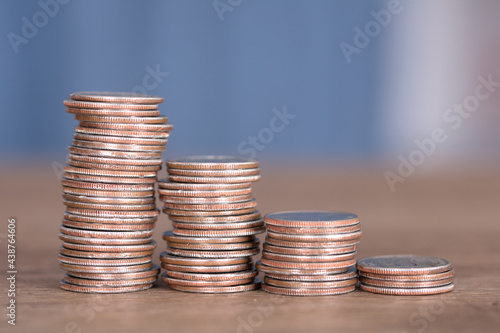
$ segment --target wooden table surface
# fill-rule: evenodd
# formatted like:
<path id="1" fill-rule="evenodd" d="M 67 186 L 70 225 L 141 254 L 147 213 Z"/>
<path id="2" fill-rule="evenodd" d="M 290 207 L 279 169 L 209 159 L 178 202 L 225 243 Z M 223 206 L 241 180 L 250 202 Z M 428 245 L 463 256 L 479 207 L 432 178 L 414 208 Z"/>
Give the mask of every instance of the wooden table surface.
<path id="1" fill-rule="evenodd" d="M 442 257 L 450 260 L 456 271 L 456 290 L 450 293 L 436 296 L 402 297 L 378 295 L 360 291 L 340 296 L 322 297 L 282 297 L 258 291 L 226 295 L 203 295 L 173 291 L 160 281 L 153 289 L 136 293 L 100 296 L 67 292 L 59 289 L 58 283 L 65 273 L 58 266 L 57 255 L 61 242 L 58 238 L 58 230 L 64 209 L 61 200 L 59 180 L 48 162 L 28 167 L 2 167 L 0 175 L 3 224 L 0 230 L 1 252 L 1 270 L 6 273 L 6 247 L 7 217 L 17 218 L 17 327 L 7 325 L 5 313 L 1 317 L 1 332 L 207 332 L 322 332 L 349 331 L 372 332 L 496 332 L 500 326 L 500 170 L 424 176 L 417 174 L 398 186 L 396 193 L 390 193 L 380 170 L 329 170 L 325 164 L 281 168 L 263 164 L 263 179 L 253 187 L 261 212 L 301 209 L 341 210 L 355 212 L 360 216 L 363 232 L 357 258 L 375 255 L 408 253 Z M 172 226 L 165 216 L 161 216 L 156 228 L 155 237 L 159 245 L 155 253 L 155 263 L 165 245 L 160 234 Z M 7 302 L 6 280 L 2 278 L 0 296 L 4 313 Z"/>

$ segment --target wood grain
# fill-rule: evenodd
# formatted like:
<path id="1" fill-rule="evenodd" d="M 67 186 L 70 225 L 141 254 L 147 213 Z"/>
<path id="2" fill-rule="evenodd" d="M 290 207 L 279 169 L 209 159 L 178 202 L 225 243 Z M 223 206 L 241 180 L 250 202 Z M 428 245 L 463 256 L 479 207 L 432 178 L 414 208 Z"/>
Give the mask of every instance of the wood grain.
<path id="1" fill-rule="evenodd" d="M 319 209 L 351 211 L 359 214 L 363 231 L 358 257 L 375 255 L 408 253 L 442 257 L 450 260 L 456 271 L 456 291 L 438 296 L 400 297 L 377 295 L 359 291 L 340 296 L 303 298 L 276 296 L 260 291 L 229 295 L 200 295 L 173 291 L 161 282 L 148 291 L 127 294 L 99 296 L 67 292 L 59 289 L 58 282 L 65 274 L 58 266 L 57 255 L 61 243 L 57 236 L 64 208 L 62 204 L 58 177 L 47 163 L 29 167 L 3 168 L 1 174 L 3 226 L 0 230 L 2 245 L 0 262 L 2 271 L 6 271 L 5 236 L 7 218 L 13 216 L 18 222 L 17 238 L 18 242 L 17 327 L 7 326 L 5 314 L 0 325 L 2 332 L 146 332 L 155 331 L 178 332 L 332 332 L 336 331 L 367 332 L 494 332 L 500 327 L 500 241 L 500 171 L 469 172 L 460 174 L 440 174 L 424 177 L 415 175 L 399 186 L 396 193 L 390 193 L 381 171 L 351 169 L 347 171 L 329 169 L 311 165 L 280 169 L 272 166 L 263 166 L 263 179 L 253 187 L 261 212 L 298 209 Z M 159 246 L 155 253 L 155 263 L 165 245 L 160 234 L 172 226 L 166 217 L 161 216 L 154 234 Z M 1 304 L 7 304 L 5 279 L 1 279 Z"/>

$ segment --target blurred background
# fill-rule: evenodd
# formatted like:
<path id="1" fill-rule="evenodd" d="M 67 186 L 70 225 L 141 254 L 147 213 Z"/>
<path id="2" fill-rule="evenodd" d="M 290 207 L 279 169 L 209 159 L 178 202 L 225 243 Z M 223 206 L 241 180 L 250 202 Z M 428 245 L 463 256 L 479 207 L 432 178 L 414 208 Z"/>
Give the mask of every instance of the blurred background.
<path id="1" fill-rule="evenodd" d="M 249 156 L 255 152 L 261 161 L 303 161 L 302 157 L 342 164 L 382 164 L 393 169 L 398 166 L 398 155 L 407 156 L 415 147 L 414 140 L 428 138 L 435 127 L 442 127 L 449 138 L 420 170 L 428 170 L 435 166 L 456 166 L 457 160 L 475 163 L 499 157 L 500 131 L 499 94 L 492 94 L 455 131 L 442 119 L 445 111 L 474 93 L 479 77 L 498 72 L 500 60 L 498 1 L 484 1 L 472 4 L 468 1 L 402 1 L 391 9 L 386 1 L 225 1 L 62 1 L 2 2 L 0 13 L 1 48 L 0 97 L 1 101 L 0 148 L 2 165 L 38 158 L 63 162 L 76 122 L 61 103 L 73 91 L 135 91 L 164 96 L 162 111 L 175 126 L 164 157 L 192 154 L 227 154 Z M 289 123 L 279 132 L 266 131 L 276 110 L 291 114 Z M 259 138 L 256 147 L 249 142 L 249 135 Z"/>

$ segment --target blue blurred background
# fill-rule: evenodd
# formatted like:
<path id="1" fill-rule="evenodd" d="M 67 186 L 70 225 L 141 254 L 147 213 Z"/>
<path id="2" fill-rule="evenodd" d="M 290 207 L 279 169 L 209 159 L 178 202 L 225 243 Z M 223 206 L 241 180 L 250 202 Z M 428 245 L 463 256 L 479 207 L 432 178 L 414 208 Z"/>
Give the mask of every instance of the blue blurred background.
<path id="1" fill-rule="evenodd" d="M 75 91 L 143 91 L 166 98 L 160 109 L 175 126 L 164 157 L 192 154 L 218 154 L 249 155 L 249 136 L 256 136 L 260 142 L 257 159 L 277 157 L 287 159 L 309 157 L 338 160 L 397 163 L 397 156 L 409 153 L 414 147 L 414 140 L 429 136 L 433 128 L 441 125 L 444 111 L 473 92 L 479 75 L 485 76 L 500 69 L 498 1 L 484 1 L 476 5 L 466 1 L 401 1 L 397 11 L 366 45 L 347 57 L 342 50 L 342 43 L 355 45 L 356 26 L 364 30 L 380 11 L 388 9 L 389 1 L 274 0 L 168 1 L 68 1 L 44 0 L 38 1 L 2 1 L 0 5 L 0 95 L 1 103 L 0 144 L 1 162 L 10 162 L 29 157 L 64 156 L 77 122 L 65 110 L 62 101 Z M 498 102 L 498 93 L 494 95 L 458 130 L 450 134 L 448 141 L 433 160 L 444 162 L 498 156 L 500 140 Z M 275 114 L 284 110 L 295 117 L 281 130 L 271 134 L 267 129 Z M 40 25 L 35 31 L 22 31 L 27 22 Z M 143 80 L 154 71 L 161 73 L 154 79 Z"/>

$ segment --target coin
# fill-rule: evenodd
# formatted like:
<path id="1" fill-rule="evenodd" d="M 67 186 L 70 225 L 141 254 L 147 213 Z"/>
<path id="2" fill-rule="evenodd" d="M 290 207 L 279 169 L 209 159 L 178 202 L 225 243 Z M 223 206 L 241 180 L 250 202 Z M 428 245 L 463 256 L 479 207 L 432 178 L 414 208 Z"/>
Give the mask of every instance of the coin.
<path id="1" fill-rule="evenodd" d="M 197 177 L 174 175 L 168 175 L 167 179 L 174 182 L 190 183 L 207 184 L 212 184 L 239 183 L 237 184 L 253 182 L 257 181 L 262 177 L 259 175 L 246 176 L 230 177 Z"/>
<path id="2" fill-rule="evenodd" d="M 192 273 L 172 271 L 166 271 L 165 275 L 172 278 L 184 280 L 205 281 L 224 281 L 239 280 L 251 278 L 253 279 L 257 276 L 258 272 L 254 270 L 249 270 L 247 271 L 235 272 L 219 274 L 215 273 Z"/>
<path id="3" fill-rule="evenodd" d="M 158 106 L 157 104 L 141 104 L 119 103 L 98 102 L 88 101 L 64 100 L 63 103 L 66 107 L 71 108 L 96 109 L 115 109 L 124 110 L 128 109 L 135 110 L 156 110 Z"/>
<path id="4" fill-rule="evenodd" d="M 153 239 L 151 242 L 143 244 L 131 245 L 107 245 L 85 244 L 74 243 L 68 242 L 64 242 L 63 245 L 64 248 L 70 249 L 78 251 L 107 252 L 113 252 L 120 253 L 132 252 L 153 251 L 156 247 L 156 243 Z"/>
<path id="5" fill-rule="evenodd" d="M 146 278 L 151 277 L 156 277 L 160 271 L 160 267 L 156 265 L 152 265 L 151 269 L 139 272 L 123 273 L 100 273 L 78 272 L 68 272 L 67 274 L 72 277 L 84 279 L 97 280 L 115 280 L 113 281 L 122 280 L 130 280 Z"/>
<path id="6" fill-rule="evenodd" d="M 139 172 L 139 173 L 144 172 L 146 176 L 150 172 L 155 172 L 161 169 L 160 165 L 145 166 L 123 165 L 100 164 L 96 163 L 89 163 L 85 162 L 75 161 L 70 158 L 68 161 L 68 165 L 72 167 L 78 167 L 92 169 L 96 171 L 107 170 L 114 171 Z"/>
<path id="7" fill-rule="evenodd" d="M 147 145 L 162 146 L 167 144 L 169 138 L 148 138 L 126 137 L 121 136 L 99 135 L 78 133 L 74 133 L 74 139 L 79 140 L 93 142 L 107 143 L 118 144 L 128 144 Z"/>
<path id="8" fill-rule="evenodd" d="M 117 287 L 106 287 L 100 286 L 92 287 L 75 285 L 70 283 L 63 279 L 60 283 L 60 288 L 69 291 L 85 293 L 122 293 L 138 291 L 149 289 L 153 286 L 153 283 L 137 285 L 133 286 Z"/>
<path id="9" fill-rule="evenodd" d="M 165 202 L 164 204 L 166 208 L 174 210 L 200 211 L 226 211 L 253 208 L 257 206 L 257 202 L 254 198 L 250 200 L 241 202 L 237 202 L 214 204 L 180 204 Z"/>
<path id="10" fill-rule="evenodd" d="M 103 116 L 81 115 L 75 115 L 75 119 L 79 121 L 92 122 L 120 123 L 128 123 L 157 124 L 168 123 L 168 117 L 163 116 L 151 117 L 123 117 Z"/>
<path id="11" fill-rule="evenodd" d="M 168 168 L 184 169 L 208 169 L 212 170 L 223 169 L 239 169 L 256 168 L 259 166 L 259 162 L 255 160 L 237 157 L 223 156 L 190 156 L 174 159 L 168 160 L 166 164 Z"/>
<path id="12" fill-rule="evenodd" d="M 145 264 L 150 263 L 152 260 L 151 256 L 142 257 L 136 258 L 122 258 L 112 259 L 90 258 L 80 258 L 70 257 L 65 255 L 59 254 L 58 258 L 61 263 L 77 265 L 88 266 L 101 266 L 105 267 L 118 266 L 129 266 Z"/>
<path id="13" fill-rule="evenodd" d="M 69 235 L 63 233 L 59 233 L 59 237 L 63 242 L 70 243 L 82 244 L 105 245 L 135 245 L 146 244 L 151 243 L 152 239 L 151 237 L 143 238 L 120 238 L 116 239 L 108 238 L 98 238 L 84 237 Z"/>
<path id="14" fill-rule="evenodd" d="M 108 199 L 119 198 L 149 198 L 154 195 L 154 190 L 140 191 L 131 191 L 133 192 L 111 190 L 107 191 L 87 189 L 83 188 L 79 188 L 68 186 L 63 186 L 63 194 L 69 194 L 81 196 L 99 197 Z M 70 185 L 74 185 L 74 183 L 67 183 Z M 76 184 L 77 186 L 80 184 Z"/>
<path id="15" fill-rule="evenodd" d="M 447 260 L 439 258 L 426 257 L 410 255 L 395 255 L 390 256 L 382 256 L 360 259 L 357 264 L 357 267 L 359 271 L 378 274 L 397 275 L 417 275 L 441 273 L 450 270 L 451 266 Z"/>
<path id="16" fill-rule="evenodd" d="M 178 169 L 168 168 L 168 173 L 171 175 L 175 175 L 197 177 L 229 177 L 248 176 L 257 175 L 261 173 L 259 168 L 248 169 L 210 170 L 211 169 L 206 170 L 184 169 Z"/>
<path id="17" fill-rule="evenodd" d="M 149 224 L 100 224 L 94 223 L 76 222 L 63 219 L 62 225 L 66 227 L 82 229 L 94 230 L 98 231 L 100 230 L 115 231 L 126 231 L 147 230 L 153 230 L 155 223 Z"/>
<path id="18" fill-rule="evenodd" d="M 360 276 L 360 282 L 368 286 L 382 287 L 387 288 L 420 288 L 435 287 L 444 286 L 449 284 L 453 282 L 453 278 L 452 277 L 439 280 L 423 281 L 389 281 L 380 280 L 367 278 Z"/>
<path id="19" fill-rule="evenodd" d="M 127 159 L 133 159 L 131 160 L 140 159 L 153 160 L 161 157 L 161 152 L 141 152 L 123 151 L 105 150 L 97 149 L 83 148 L 72 146 L 68 148 L 69 153 L 89 156 L 104 157 L 118 158 Z"/>
<path id="20" fill-rule="evenodd" d="M 71 180 L 88 182 L 99 183 L 122 184 L 153 184 L 157 181 L 155 177 L 147 177 L 141 178 L 133 177 L 135 178 L 118 177 L 114 177 L 98 176 L 82 174 L 64 172 L 64 179 Z"/>
<path id="21" fill-rule="evenodd" d="M 113 92 L 75 92 L 70 95 L 70 98 L 74 100 L 95 102 L 118 103 L 143 104 L 158 104 L 163 102 L 163 98 L 159 96 L 135 93 Z"/>
<path id="22" fill-rule="evenodd" d="M 193 280 L 185 280 L 168 277 L 164 273 L 161 277 L 162 281 L 168 283 L 171 287 L 172 285 L 183 286 L 209 287 L 239 286 L 250 283 L 254 281 L 254 278 L 243 279 L 239 280 L 212 281 L 207 281 L 201 280 L 203 281 Z"/>
<path id="23" fill-rule="evenodd" d="M 288 281 L 284 280 L 276 279 L 266 276 L 264 279 L 264 281 L 267 285 L 277 287 L 297 289 L 326 289 L 344 287 L 350 287 L 356 284 L 359 280 L 355 277 L 347 280 L 329 281 L 317 281 L 313 282 L 297 281 Z"/>
<path id="24" fill-rule="evenodd" d="M 165 145 L 149 145 L 127 144 L 103 143 L 95 141 L 90 141 L 78 140 L 76 139 L 72 141 L 73 146 L 82 148 L 99 149 L 106 150 L 129 151 L 136 151 L 145 152 L 149 151 L 154 152 L 161 152 L 165 150 Z"/>
<path id="25" fill-rule="evenodd" d="M 60 254 L 72 257 L 83 258 L 109 259 L 126 258 L 137 258 L 149 256 L 152 256 L 153 250 L 146 251 L 130 252 L 103 252 L 85 251 L 81 251 L 69 249 L 64 247 L 60 247 Z"/>
<path id="26" fill-rule="evenodd" d="M 127 198 L 105 197 L 96 197 L 77 195 L 63 193 L 63 199 L 70 201 L 83 202 L 102 204 L 121 205 L 139 205 L 154 204 L 154 197 L 134 198 Z M 154 205 L 151 209 L 155 209 Z"/>
<path id="27" fill-rule="evenodd" d="M 174 284 L 170 284 L 170 287 L 175 290 L 188 292 L 205 293 L 215 294 L 218 293 L 231 293 L 247 291 L 258 289 L 261 283 L 256 280 L 254 282 L 247 284 L 235 286 L 211 287 L 187 286 L 178 285 Z"/>
<path id="28" fill-rule="evenodd" d="M 273 232 L 268 230 L 267 237 L 271 238 L 288 241 L 311 242 L 330 242 L 352 240 L 356 239 L 356 240 L 360 238 L 362 233 L 361 231 L 347 233 L 337 234 L 316 235 L 300 234 L 286 234 Z"/>
<path id="29" fill-rule="evenodd" d="M 348 293 L 354 291 L 357 287 L 354 285 L 343 287 L 332 288 L 314 289 L 292 288 L 287 288 L 271 286 L 266 283 L 262 283 L 261 288 L 265 291 L 276 294 L 290 296 L 321 296 L 336 295 Z"/>
<path id="30" fill-rule="evenodd" d="M 72 154 L 70 151 L 69 157 L 71 160 L 76 161 L 91 163 L 102 164 L 121 165 L 138 166 L 156 166 L 161 165 L 162 161 L 159 159 L 132 159 L 114 158 L 94 156 L 89 156 L 76 154 Z"/>
<path id="31" fill-rule="evenodd" d="M 387 288 L 371 286 L 366 285 L 361 283 L 360 285 L 360 289 L 366 291 L 374 293 L 390 295 L 398 295 L 403 296 L 410 295 L 408 296 L 427 295 L 431 295 L 449 292 L 454 289 L 454 284 L 452 283 L 445 286 L 438 287 L 418 288 Z"/>
<path id="32" fill-rule="evenodd" d="M 67 173 L 70 173 L 87 175 L 91 175 L 105 177 L 113 177 L 120 178 L 118 177 L 135 178 L 143 178 L 147 177 L 152 178 L 156 181 L 156 177 L 157 173 L 156 170 L 148 171 L 125 171 L 107 170 L 103 170 L 95 168 L 94 169 L 95 165 L 90 164 L 85 167 L 65 166 L 63 170 Z"/>
<path id="33" fill-rule="evenodd" d="M 188 250 L 213 251 L 227 251 L 248 249 L 258 247 L 260 243 L 258 240 L 253 240 L 255 241 L 236 243 L 210 244 L 198 243 L 183 243 L 167 242 L 167 246 L 170 248 Z"/>
<path id="34" fill-rule="evenodd" d="M 340 248 L 348 246 L 355 246 L 359 243 L 359 239 L 348 240 L 342 241 L 320 242 L 310 242 L 292 241 L 288 241 L 270 238 L 266 236 L 266 243 L 276 246 L 294 248 L 307 248 L 311 249 L 332 248 Z"/>
<path id="35" fill-rule="evenodd" d="M 249 270 L 253 268 L 253 264 L 251 262 L 247 263 L 234 265 L 216 266 L 194 266 L 176 265 L 172 264 L 162 263 L 161 266 L 163 268 L 168 272 L 173 272 L 171 271 L 180 272 L 203 273 L 217 274 L 238 272 L 245 271 Z"/>
<path id="36" fill-rule="evenodd" d="M 355 265 L 356 261 L 353 259 L 343 261 L 333 262 L 287 262 L 267 259 L 262 257 L 261 259 L 262 264 L 273 267 L 278 268 L 301 269 L 319 269 L 317 270 L 326 269 L 347 269 L 351 266 Z"/>
<path id="37" fill-rule="evenodd" d="M 247 195 L 242 195 L 227 197 L 208 198 L 192 197 L 175 197 L 159 195 L 159 200 L 170 204 L 199 204 L 210 205 L 226 203 L 247 202 L 253 199 L 251 194 L 245 194 Z"/>
<path id="38" fill-rule="evenodd" d="M 331 247 L 319 248 L 295 248 L 276 246 L 270 244 L 266 242 L 263 245 L 263 250 L 269 252 L 284 254 L 299 255 L 307 255 L 311 256 L 324 255 L 331 255 L 342 254 L 351 252 L 355 251 L 357 247 L 356 245 L 344 247 L 335 247 L 329 248 Z"/>
<path id="39" fill-rule="evenodd" d="M 236 265 L 250 263 L 251 261 L 250 257 L 228 258 L 188 258 L 170 255 L 166 252 L 162 252 L 160 255 L 160 260 L 165 263 L 170 264 L 176 265 L 191 266 L 219 266 Z"/>
<path id="40" fill-rule="evenodd" d="M 360 223 L 347 226 L 343 226 L 335 228 L 299 228 L 285 227 L 270 225 L 266 225 L 267 229 L 270 231 L 278 233 L 293 234 L 311 235 L 332 234 L 349 233 L 361 230 L 360 229 Z"/>
<path id="41" fill-rule="evenodd" d="M 194 258 L 239 258 L 247 256 L 253 256 L 259 254 L 259 248 L 257 247 L 249 249 L 228 251 L 210 251 L 194 250 L 196 251 L 179 249 L 167 247 L 166 253 L 171 255 L 187 257 Z"/>
<path id="42" fill-rule="evenodd" d="M 148 270 L 154 266 L 150 263 L 136 265 L 124 266 L 113 267 L 115 266 L 90 266 L 60 263 L 60 267 L 70 272 L 77 272 L 100 273 L 127 273 L 138 272 Z"/>
<path id="43" fill-rule="evenodd" d="M 68 207 L 77 208 L 91 209 L 108 210 L 128 210 L 135 211 L 146 210 L 150 210 L 155 209 L 156 205 L 154 204 L 130 205 L 123 205 L 125 204 L 118 205 L 114 205 L 97 203 L 79 202 L 77 201 L 63 200 L 63 204 Z"/>
<path id="44" fill-rule="evenodd" d="M 256 267 L 259 272 L 274 274 L 286 275 L 299 275 L 304 276 L 302 275 L 310 276 L 308 275 L 320 276 L 334 274 L 344 273 L 348 271 L 351 267 L 332 268 L 328 268 L 316 269 L 312 268 L 310 269 L 290 268 L 274 267 L 263 264 L 261 260 L 256 262 Z"/>
<path id="45" fill-rule="evenodd" d="M 160 115 L 160 111 L 156 109 L 152 110 L 143 110 L 121 109 L 99 109 L 85 108 L 67 107 L 67 113 L 74 114 L 86 115 L 103 116 L 113 116 L 136 117 L 152 117 Z"/>
<path id="46" fill-rule="evenodd" d="M 387 281 L 404 282 L 432 281 L 450 278 L 454 276 L 454 269 L 452 268 L 448 271 L 433 274 L 413 275 L 397 275 L 377 274 L 364 272 L 360 271 L 359 274 L 360 276 L 372 279 Z"/>
<path id="47" fill-rule="evenodd" d="M 248 188 L 252 185 L 248 182 L 244 183 L 231 183 L 217 184 L 213 183 L 209 184 L 184 183 L 179 183 L 171 181 L 164 179 L 158 181 L 158 186 L 161 188 L 173 190 L 178 190 L 201 191 L 218 191 L 239 189 Z"/>
<path id="48" fill-rule="evenodd" d="M 170 132 L 174 127 L 170 124 L 156 124 L 134 123 L 124 123 L 94 122 L 80 121 L 80 127 L 105 129 L 118 130 L 122 131 L 123 130 L 139 131 L 154 132 Z"/>
<path id="49" fill-rule="evenodd" d="M 180 243 L 188 243 L 195 244 L 193 243 L 216 244 L 237 243 L 254 241 L 256 236 L 252 235 L 245 236 L 223 237 L 198 237 L 184 236 L 174 235 L 172 231 L 168 231 L 163 233 L 163 239 L 169 242 Z"/>
<path id="50" fill-rule="evenodd" d="M 190 210 L 186 210 L 172 209 L 165 207 L 161 210 L 170 216 L 172 220 L 176 220 L 178 216 L 184 216 L 207 217 L 222 217 L 247 214 L 255 212 L 255 207 L 245 208 L 240 209 L 236 210 L 216 210 L 210 211 Z"/>
<path id="51" fill-rule="evenodd" d="M 243 222 L 255 220 L 261 218 L 261 215 L 259 211 L 253 211 L 248 213 L 244 214 L 228 216 L 190 216 L 170 215 L 169 217 L 172 221 L 176 222 L 187 223 L 230 223 Z"/>
<path id="52" fill-rule="evenodd" d="M 142 217 L 136 218 L 132 217 L 122 218 L 116 218 L 96 217 L 76 215 L 71 213 L 65 212 L 64 219 L 77 222 L 108 224 L 148 224 L 157 222 L 157 217 L 153 216 L 154 217 Z"/>
<path id="53" fill-rule="evenodd" d="M 306 228 L 332 228 L 350 225 L 358 223 L 359 219 L 357 215 L 350 213 L 318 211 L 292 211 L 288 212 L 282 212 L 267 214 L 264 219 L 266 224 L 294 228 L 308 227 Z"/>
<path id="54" fill-rule="evenodd" d="M 151 138 L 156 139 L 164 139 L 169 137 L 169 132 L 147 131 L 120 130 L 108 129 L 96 128 L 77 126 L 76 125 L 75 130 L 76 133 L 96 135 L 114 136 L 146 138 L 151 139 Z"/>
<path id="55" fill-rule="evenodd" d="M 65 186 L 77 188 L 94 190 L 117 191 L 150 191 L 154 190 L 154 184 L 118 184 L 96 183 L 89 182 L 70 180 L 72 179 L 62 179 L 61 182 L 62 185 Z"/>
<path id="56" fill-rule="evenodd" d="M 170 197 L 170 198 L 175 197 L 201 198 L 207 200 L 210 198 L 231 197 L 251 194 L 251 188 L 246 188 L 231 190 L 208 191 L 186 190 L 171 190 L 159 188 L 158 192 L 161 196 Z"/>
<path id="57" fill-rule="evenodd" d="M 173 228 L 173 234 L 175 235 L 193 237 L 211 237 L 220 238 L 244 236 L 255 235 L 265 232 L 265 227 L 254 227 L 256 228 L 240 229 L 213 230 L 200 230 L 178 229 Z"/>
<path id="58" fill-rule="evenodd" d="M 74 285 L 90 287 L 122 287 L 142 285 L 154 283 L 158 278 L 155 276 L 144 278 L 139 279 L 121 280 L 95 280 L 83 279 L 72 277 L 67 275 L 63 278 L 66 282 Z"/>
<path id="59" fill-rule="evenodd" d="M 240 229 L 244 229 L 258 227 L 263 227 L 265 223 L 261 220 L 256 220 L 252 221 L 243 222 L 221 223 L 186 223 L 172 222 L 174 229 L 202 230 L 219 230 Z"/>
<path id="60" fill-rule="evenodd" d="M 157 217 L 159 214 L 159 210 L 155 209 L 156 210 L 138 211 L 119 211 L 107 210 L 85 209 L 67 207 L 67 212 L 71 214 L 78 215 L 88 216 L 93 217 L 106 217 L 113 218 L 115 217 L 134 218 Z"/>
<path id="61" fill-rule="evenodd" d="M 318 282 L 324 282 L 345 280 L 349 280 L 357 277 L 358 275 L 355 267 L 351 266 L 346 272 L 342 273 L 333 274 L 325 275 L 298 275 L 282 274 L 266 273 L 266 277 L 282 280 L 291 281 Z"/>
<path id="62" fill-rule="evenodd" d="M 289 262 L 298 263 L 326 263 L 337 262 L 354 259 L 357 251 L 342 254 L 326 255 L 297 255 L 281 254 L 263 251 L 262 258 L 270 260 Z"/>
<path id="63" fill-rule="evenodd" d="M 72 236 L 94 238 L 125 239 L 142 239 L 147 238 L 152 236 L 153 232 L 152 230 L 126 231 L 128 232 L 115 231 L 117 232 L 109 231 L 83 230 L 82 229 L 70 228 L 64 226 L 60 226 L 60 232 L 63 234 Z"/>

